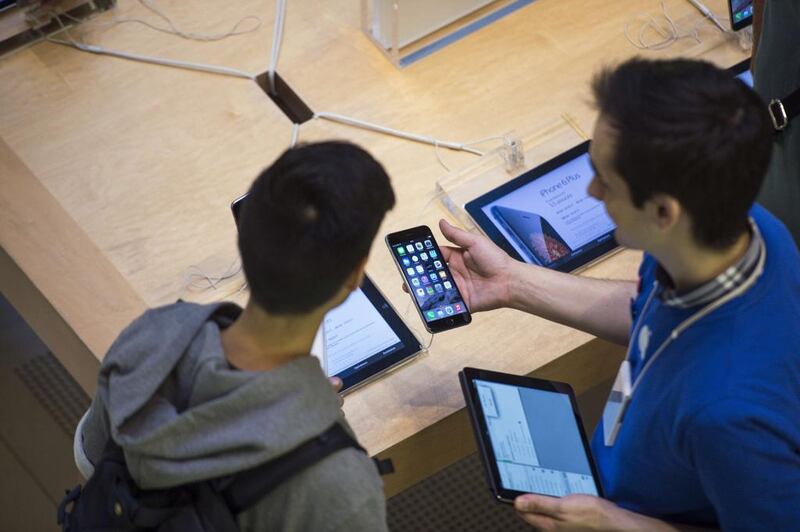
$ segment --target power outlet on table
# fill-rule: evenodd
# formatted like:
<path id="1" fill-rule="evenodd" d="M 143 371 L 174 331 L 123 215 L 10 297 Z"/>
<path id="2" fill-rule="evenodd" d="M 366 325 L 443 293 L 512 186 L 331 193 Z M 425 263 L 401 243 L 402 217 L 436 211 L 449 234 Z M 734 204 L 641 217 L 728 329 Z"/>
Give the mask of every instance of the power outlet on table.
<path id="1" fill-rule="evenodd" d="M 294 124 L 301 124 L 313 118 L 314 114 L 310 108 L 290 86 L 285 81 L 276 71 L 274 75 L 274 92 L 271 87 L 268 72 L 264 72 L 255 78 L 259 86 L 265 93 L 283 112 Z"/>

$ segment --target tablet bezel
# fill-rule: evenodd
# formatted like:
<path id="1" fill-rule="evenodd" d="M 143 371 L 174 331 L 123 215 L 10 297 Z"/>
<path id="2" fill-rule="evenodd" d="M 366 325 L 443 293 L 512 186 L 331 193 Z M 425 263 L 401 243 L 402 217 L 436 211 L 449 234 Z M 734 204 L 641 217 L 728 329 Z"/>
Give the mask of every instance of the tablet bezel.
<path id="1" fill-rule="evenodd" d="M 366 273 L 361 283 L 360 288 L 369 301 L 398 337 L 403 345 L 401 349 L 389 355 L 384 355 L 376 353 L 352 366 L 346 370 L 356 369 L 342 378 L 343 373 L 333 375 L 342 379 L 343 385 L 339 393 L 345 395 L 389 372 L 413 360 L 423 352 L 423 346 L 419 339 L 415 336 L 385 296 L 372 281 Z M 249 193 L 245 193 L 232 201 L 230 207 L 237 228 L 241 205 Z"/>
<path id="2" fill-rule="evenodd" d="M 750 60 L 749 58 L 735 64 L 727 69 L 730 72 L 736 77 L 750 70 Z"/>
<path id="3" fill-rule="evenodd" d="M 517 251 L 508 240 L 498 229 L 492 220 L 483 212 L 483 208 L 493 202 L 511 193 L 588 152 L 590 141 L 585 141 L 540 165 L 522 174 L 508 182 L 467 203 L 464 208 L 481 230 L 494 242 L 512 257 L 519 261 L 529 263 Z M 570 260 L 560 263 L 555 266 L 544 266 L 557 271 L 571 272 L 579 269 L 616 250 L 619 246 L 614 237 L 615 228 L 591 243 L 586 244 L 587 249 L 571 256 Z"/>
<path id="4" fill-rule="evenodd" d="M 365 296 L 398 337 L 403 345 L 401 349 L 388 355 L 376 353 L 345 370 L 356 369 L 343 378 L 342 373 L 335 375 L 343 380 L 343 387 L 340 393 L 345 394 L 376 379 L 380 376 L 416 358 L 423 350 L 423 346 L 390 303 L 369 277 L 365 274 L 360 287 Z"/>
<path id="5" fill-rule="evenodd" d="M 513 503 L 514 499 L 525 492 L 507 489 L 502 486 L 496 459 L 480 401 L 473 380 L 480 380 L 526 388 L 535 389 L 564 394 L 568 396 L 599 497 L 604 497 L 599 474 L 586 435 L 573 390 L 568 384 L 549 380 L 513 375 L 475 368 L 466 367 L 458 374 L 471 423 L 476 439 L 481 459 L 484 464 L 490 489 L 497 500 L 507 503 Z"/>

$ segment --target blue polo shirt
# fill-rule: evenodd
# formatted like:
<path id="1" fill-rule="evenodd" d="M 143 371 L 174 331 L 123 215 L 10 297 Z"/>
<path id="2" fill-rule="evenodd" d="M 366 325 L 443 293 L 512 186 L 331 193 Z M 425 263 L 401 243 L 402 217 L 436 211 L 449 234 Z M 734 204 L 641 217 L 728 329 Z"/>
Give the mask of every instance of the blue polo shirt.
<path id="1" fill-rule="evenodd" d="M 763 236 L 766 254 L 763 273 L 752 287 L 689 327 L 661 353 L 648 370 L 635 393 L 613 447 L 605 446 L 602 422 L 594 433 L 592 448 L 607 498 L 632 511 L 674 522 L 719 527 L 725 530 L 800 530 L 800 255 L 786 228 L 764 209 L 757 206 L 750 212 Z M 632 304 L 633 325 L 647 326 L 652 332 L 645 346 L 632 337 L 632 380 L 636 379 L 645 363 L 671 331 L 696 310 L 666 306 L 656 294 L 644 315 L 645 301 L 658 286 L 655 282 L 657 263 L 646 255 L 640 268 L 641 290 Z"/>

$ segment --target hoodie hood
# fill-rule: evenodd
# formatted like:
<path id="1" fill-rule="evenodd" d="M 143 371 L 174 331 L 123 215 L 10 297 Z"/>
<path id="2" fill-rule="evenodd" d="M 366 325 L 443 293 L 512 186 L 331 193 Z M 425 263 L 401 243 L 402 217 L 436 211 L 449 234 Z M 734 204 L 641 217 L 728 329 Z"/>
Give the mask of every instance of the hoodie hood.
<path id="1" fill-rule="evenodd" d="M 270 371 L 260 372 L 241 371 L 230 366 L 223 353 L 220 332 L 237 318 L 242 309 L 232 304 L 200 305 L 182 302 L 148 311 L 130 325 L 114 342 L 101 366 L 95 408 L 103 408 L 110 435 L 124 450 L 129 470 L 135 481 L 144 489 L 161 488 L 229 474 L 250 468 L 286 453 L 301 443 L 317 435 L 342 418 L 337 397 L 314 356 L 302 357 Z"/>

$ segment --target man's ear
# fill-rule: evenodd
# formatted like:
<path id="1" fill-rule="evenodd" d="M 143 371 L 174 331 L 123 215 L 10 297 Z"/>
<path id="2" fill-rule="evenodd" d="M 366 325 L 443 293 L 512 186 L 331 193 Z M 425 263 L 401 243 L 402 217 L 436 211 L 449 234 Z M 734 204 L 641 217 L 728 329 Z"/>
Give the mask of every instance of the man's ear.
<path id="1" fill-rule="evenodd" d="M 326 310 L 336 307 L 345 301 L 351 293 L 359 288 L 364 277 L 367 260 L 366 256 L 343 282 L 339 290 L 326 304 Z"/>
<path id="2" fill-rule="evenodd" d="M 364 257 L 346 280 L 344 285 L 351 291 L 356 290 L 360 285 L 364 277 L 367 261 L 367 257 Z"/>
<path id="3" fill-rule="evenodd" d="M 648 217 L 655 228 L 660 232 L 670 232 L 680 221 L 684 213 L 683 209 L 679 202 L 672 196 L 665 194 L 654 194 L 647 202 L 647 209 Z"/>

